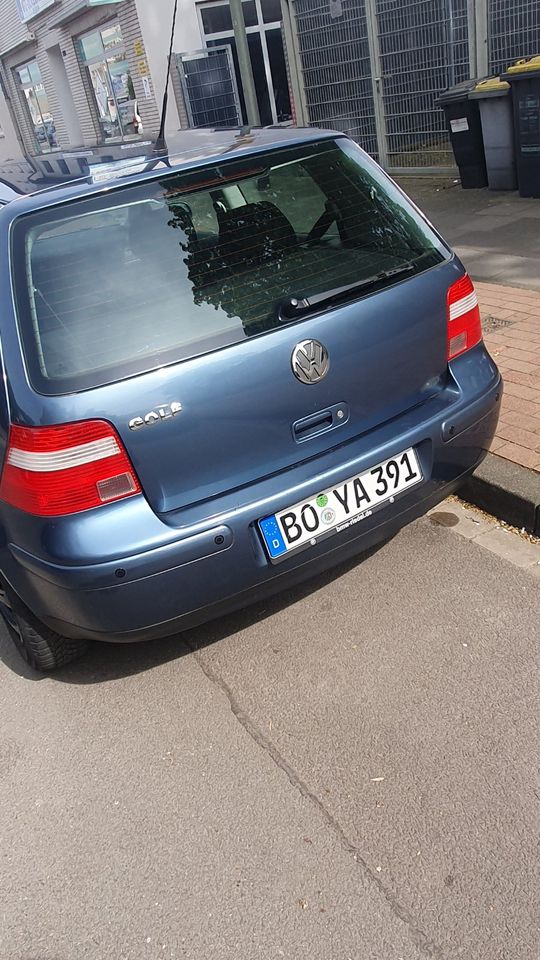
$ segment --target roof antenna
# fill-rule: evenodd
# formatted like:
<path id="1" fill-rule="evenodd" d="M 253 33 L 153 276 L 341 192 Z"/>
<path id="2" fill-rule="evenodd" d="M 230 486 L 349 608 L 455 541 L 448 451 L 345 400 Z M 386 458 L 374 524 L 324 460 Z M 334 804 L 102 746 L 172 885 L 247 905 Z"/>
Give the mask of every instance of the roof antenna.
<path id="1" fill-rule="evenodd" d="M 178 5 L 178 0 L 175 0 L 172 19 L 170 42 L 167 64 L 167 70 L 165 80 L 165 86 L 162 104 L 159 132 L 154 147 L 153 154 L 156 156 L 167 156 L 168 149 L 165 137 L 165 127 L 168 99 L 168 90 L 172 56 L 176 20 Z"/>

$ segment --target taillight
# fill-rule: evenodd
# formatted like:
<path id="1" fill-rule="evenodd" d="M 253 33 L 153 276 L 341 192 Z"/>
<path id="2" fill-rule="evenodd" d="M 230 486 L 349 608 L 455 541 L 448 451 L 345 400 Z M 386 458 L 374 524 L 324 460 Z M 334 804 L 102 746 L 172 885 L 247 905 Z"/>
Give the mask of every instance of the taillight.
<path id="1" fill-rule="evenodd" d="M 59 516 L 86 510 L 103 504 L 139 493 L 141 489 L 136 475 L 121 441 L 113 427 L 105 421 L 92 420 L 62 425 L 33 427 L 11 426 L 5 461 L 0 484 L 0 499 L 29 513 L 41 516 Z"/>
<path id="2" fill-rule="evenodd" d="M 449 361 L 478 344 L 482 338 L 481 320 L 477 297 L 472 281 L 466 273 L 462 278 L 453 284 L 448 290 L 448 357 Z"/>

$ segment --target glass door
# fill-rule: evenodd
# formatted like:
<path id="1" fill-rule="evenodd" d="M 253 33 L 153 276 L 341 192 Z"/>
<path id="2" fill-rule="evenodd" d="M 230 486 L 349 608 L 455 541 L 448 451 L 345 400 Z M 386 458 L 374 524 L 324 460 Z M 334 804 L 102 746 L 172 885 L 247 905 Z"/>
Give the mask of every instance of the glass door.
<path id="1" fill-rule="evenodd" d="M 36 151 L 39 153 L 50 152 L 58 147 L 55 124 L 49 107 L 48 100 L 42 81 L 40 70 L 36 61 L 32 61 L 15 69 L 22 99 L 33 130 Z"/>
<path id="2" fill-rule="evenodd" d="M 291 123 L 292 112 L 281 28 L 281 17 L 280 0 L 243 0 L 243 10 L 251 62 L 261 122 L 262 126 L 280 123 Z M 205 45 L 209 47 L 228 45 L 232 54 L 244 121 L 246 122 L 246 113 L 231 16 L 228 0 L 214 0 L 214 2 L 201 4 L 197 7 L 201 32 Z"/>
<path id="3" fill-rule="evenodd" d="M 122 137 L 122 129 L 119 122 L 118 109 L 114 94 L 111 78 L 105 61 L 88 65 L 89 76 L 91 81 L 98 112 L 102 135 L 104 139 L 118 138 Z"/>
<path id="4" fill-rule="evenodd" d="M 271 107 L 262 45 L 260 36 L 253 33 L 248 33 L 248 45 L 253 74 L 261 125 L 266 126 L 275 122 Z M 239 65 L 235 40 L 234 37 L 221 40 L 207 40 L 207 48 L 229 46 L 232 56 L 237 81 L 242 113 L 245 123 L 247 116 L 244 95 L 241 82 Z"/>
<path id="5" fill-rule="evenodd" d="M 264 35 L 267 51 L 277 123 L 286 123 L 292 120 L 291 104 L 287 71 L 285 59 L 281 29 L 266 29 Z"/>

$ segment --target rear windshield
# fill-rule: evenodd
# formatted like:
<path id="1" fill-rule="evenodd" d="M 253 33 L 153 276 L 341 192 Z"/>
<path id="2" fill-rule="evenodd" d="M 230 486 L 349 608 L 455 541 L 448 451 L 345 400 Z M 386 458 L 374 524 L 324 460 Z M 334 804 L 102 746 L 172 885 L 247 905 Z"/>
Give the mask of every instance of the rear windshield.
<path id="1" fill-rule="evenodd" d="M 24 217 L 15 223 L 12 254 L 18 315 L 30 378 L 38 392 L 56 394 L 81 390 L 195 356 L 271 331 L 282 323 L 302 319 L 283 308 L 294 298 L 314 298 L 318 310 L 356 298 L 375 288 L 340 290 L 380 275 L 374 287 L 387 285 L 436 265 L 449 255 L 439 240 L 374 163 L 346 138 L 261 154 L 121 188 Z M 319 296 L 333 290 L 333 299 Z"/>

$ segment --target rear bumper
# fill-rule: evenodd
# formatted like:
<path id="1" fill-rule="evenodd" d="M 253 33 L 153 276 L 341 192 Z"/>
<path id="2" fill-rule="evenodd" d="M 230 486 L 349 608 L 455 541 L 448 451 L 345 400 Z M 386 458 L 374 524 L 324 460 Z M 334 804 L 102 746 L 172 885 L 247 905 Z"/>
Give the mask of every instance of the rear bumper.
<path id="1" fill-rule="evenodd" d="M 451 403 L 435 399 L 397 419 L 362 442 L 334 452 L 325 472 L 316 472 L 297 485 L 287 484 L 287 477 L 274 478 L 272 495 L 259 498 L 190 528 L 176 529 L 161 523 L 169 540 L 150 549 L 84 563 L 81 549 L 76 561 L 62 562 L 41 558 L 8 541 L 2 549 L 2 573 L 17 593 L 42 621 L 64 636 L 126 642 L 170 635 L 261 599 L 311 577 L 376 545 L 444 499 L 467 477 L 484 458 L 496 429 L 502 392 L 501 379 L 490 360 L 491 377 L 467 402 L 458 392 Z M 401 494 L 391 506 L 385 504 L 360 523 L 274 565 L 268 562 L 257 528 L 258 519 L 311 496 L 411 447 L 416 449 L 422 465 L 425 481 Z M 131 523 L 137 525 L 137 510 L 151 511 L 143 497 L 114 506 L 119 510 L 132 511 Z"/>

